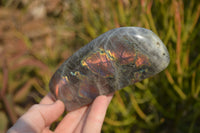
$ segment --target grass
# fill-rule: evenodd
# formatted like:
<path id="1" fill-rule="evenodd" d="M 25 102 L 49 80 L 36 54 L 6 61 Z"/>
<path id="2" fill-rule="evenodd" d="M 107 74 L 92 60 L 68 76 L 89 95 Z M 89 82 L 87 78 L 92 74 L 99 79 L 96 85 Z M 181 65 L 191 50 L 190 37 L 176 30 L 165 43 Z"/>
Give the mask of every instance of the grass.
<path id="1" fill-rule="evenodd" d="M 148 1 L 142 0 L 111 0 L 107 1 L 99 0 L 94 1 L 90 0 L 64 1 L 60 0 L 56 0 L 51 4 L 52 1 L 38 2 L 38 5 L 33 1 L 24 2 L 20 0 L 10 0 L 8 1 L 0 0 L 0 55 L 1 59 L 0 68 L 0 95 L 0 132 L 6 131 L 17 119 L 21 115 L 33 104 L 39 102 L 42 97 L 49 91 L 48 86 L 49 79 L 61 63 L 81 47 L 86 44 L 99 35 L 113 28 L 124 26 L 135 26 L 144 27 L 150 29 L 158 35 L 167 47 L 169 51 L 171 59 L 170 65 L 167 69 L 156 76 L 127 87 L 115 93 L 115 95 L 108 109 L 102 130 L 102 132 L 147 133 L 151 132 L 168 133 L 196 133 L 200 132 L 200 109 L 200 44 L 200 18 L 200 2 L 193 0 L 188 1 L 186 0 L 152 0 Z M 44 3 L 45 14 L 31 15 L 31 11 L 35 9 Z"/>

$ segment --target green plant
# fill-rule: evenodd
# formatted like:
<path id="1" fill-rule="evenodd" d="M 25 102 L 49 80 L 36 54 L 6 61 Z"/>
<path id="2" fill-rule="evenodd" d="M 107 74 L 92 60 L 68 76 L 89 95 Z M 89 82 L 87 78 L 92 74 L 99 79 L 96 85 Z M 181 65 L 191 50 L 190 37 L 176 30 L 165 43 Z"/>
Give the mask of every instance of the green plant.
<path id="1" fill-rule="evenodd" d="M 148 1 L 142 0 L 111 0 L 107 1 L 99 0 L 87 0 L 67 1 L 57 0 L 57 5 L 55 9 L 46 0 L 46 15 L 41 19 L 30 19 L 30 8 L 33 1 L 29 1 L 25 4 L 22 0 L 12 1 L 8 3 L 0 1 L 0 44 L 0 55 L 1 59 L 0 80 L 4 83 L 0 85 L 1 96 L 0 109 L 0 123 L 0 131 L 6 130 L 17 118 L 30 107 L 33 103 L 37 103 L 48 91 L 48 82 L 51 76 L 58 66 L 70 55 L 76 50 L 96 37 L 110 29 L 122 26 L 138 26 L 150 29 L 158 35 L 167 47 L 169 51 L 171 59 L 170 65 L 167 69 L 156 76 L 151 78 L 127 87 L 115 93 L 115 95 L 108 109 L 103 127 L 101 132 L 133 132 L 137 133 L 158 132 L 165 133 L 169 132 L 180 133 L 198 133 L 200 130 L 199 124 L 200 116 L 200 56 L 200 33 L 200 3 L 195 0 L 165 0 L 152 0 Z M 55 128 L 56 122 L 53 126 Z"/>

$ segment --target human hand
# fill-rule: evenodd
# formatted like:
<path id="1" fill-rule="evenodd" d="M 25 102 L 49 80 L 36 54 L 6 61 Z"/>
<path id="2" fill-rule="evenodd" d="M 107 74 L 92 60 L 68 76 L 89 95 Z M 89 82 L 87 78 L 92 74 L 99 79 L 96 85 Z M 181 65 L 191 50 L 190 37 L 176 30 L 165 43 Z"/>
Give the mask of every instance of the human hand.
<path id="1" fill-rule="evenodd" d="M 63 119 L 56 128 L 54 132 L 64 133 L 73 133 L 71 132 L 80 133 L 78 132 L 85 133 L 96 133 L 101 131 L 101 128 L 103 123 L 107 108 L 113 96 L 113 94 L 111 94 L 107 96 L 98 96 L 91 105 L 85 106 L 79 109 L 69 112 Z M 33 105 L 25 114 L 21 116 L 18 120 L 8 131 L 8 133 L 51 133 L 53 132 L 49 128 L 52 123 L 59 118 L 64 111 L 64 103 L 59 100 L 58 99 L 55 103 L 52 99 L 50 93 L 44 97 L 39 104 Z"/>

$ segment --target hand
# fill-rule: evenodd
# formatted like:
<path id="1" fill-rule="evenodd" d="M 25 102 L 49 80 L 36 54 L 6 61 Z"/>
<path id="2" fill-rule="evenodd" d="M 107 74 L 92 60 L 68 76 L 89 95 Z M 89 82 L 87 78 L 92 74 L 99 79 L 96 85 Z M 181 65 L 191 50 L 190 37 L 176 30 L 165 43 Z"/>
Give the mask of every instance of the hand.
<path id="1" fill-rule="evenodd" d="M 106 96 L 98 96 L 91 105 L 85 106 L 79 109 L 69 112 L 63 119 L 56 128 L 54 132 L 65 133 L 70 133 L 74 132 L 79 133 L 79 132 L 88 133 L 96 133 L 101 131 L 101 128 L 103 123 L 107 108 L 112 98 L 113 94 Z M 48 94 L 42 99 L 40 103 L 32 106 L 25 114 L 21 116 L 18 120 L 8 131 L 8 133 L 50 133 L 52 132 L 49 128 L 51 124 L 61 116 L 64 111 L 64 103 L 59 100 L 58 99 L 55 103 L 51 98 L 50 94 Z"/>

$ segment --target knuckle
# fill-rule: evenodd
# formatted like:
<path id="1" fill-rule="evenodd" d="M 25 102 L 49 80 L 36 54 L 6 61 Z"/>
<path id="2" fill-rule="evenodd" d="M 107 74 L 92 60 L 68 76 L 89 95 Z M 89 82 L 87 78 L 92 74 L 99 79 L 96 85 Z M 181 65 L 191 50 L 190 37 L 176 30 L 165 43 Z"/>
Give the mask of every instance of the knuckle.
<path id="1" fill-rule="evenodd" d="M 40 106 L 39 108 L 39 104 L 37 104 L 33 105 L 30 109 L 31 110 L 39 110 Z"/>

